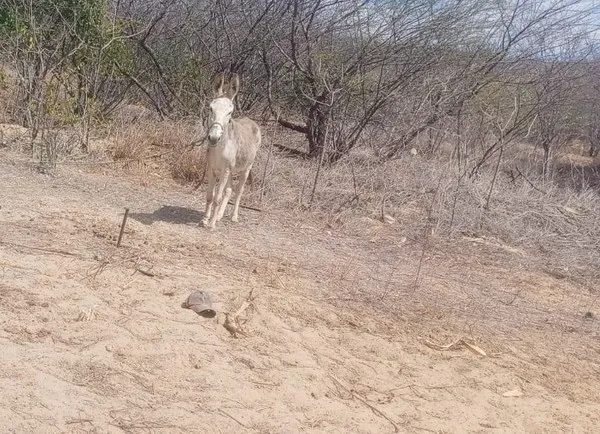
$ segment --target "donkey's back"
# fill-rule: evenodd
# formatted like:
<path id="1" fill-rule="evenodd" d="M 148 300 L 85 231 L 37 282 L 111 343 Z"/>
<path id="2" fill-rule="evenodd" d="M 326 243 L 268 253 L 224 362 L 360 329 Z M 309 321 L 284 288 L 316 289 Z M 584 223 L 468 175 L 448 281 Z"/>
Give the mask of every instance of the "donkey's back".
<path id="1" fill-rule="evenodd" d="M 241 117 L 243 118 L 232 119 L 233 127 L 233 139 L 237 145 L 235 163 L 233 169 L 236 172 L 244 171 L 252 165 L 255 159 L 258 150 L 261 144 L 262 138 L 260 129 L 257 123 L 246 117 Z"/>

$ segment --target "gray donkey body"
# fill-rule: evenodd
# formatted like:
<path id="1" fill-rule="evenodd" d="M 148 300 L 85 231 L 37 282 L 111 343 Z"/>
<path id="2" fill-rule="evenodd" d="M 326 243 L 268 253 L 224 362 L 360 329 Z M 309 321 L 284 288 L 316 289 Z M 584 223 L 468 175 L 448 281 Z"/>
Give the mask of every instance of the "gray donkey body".
<path id="1" fill-rule="evenodd" d="M 226 84 L 224 75 L 218 75 L 213 84 L 213 90 L 215 97 L 210 104 L 207 162 L 208 185 L 205 210 L 202 224 L 212 229 L 217 221 L 221 220 L 232 193 L 232 181 L 233 175 L 239 174 L 239 179 L 235 189 L 235 199 L 233 212 L 231 220 L 237 223 L 240 200 L 245 184 L 254 162 L 259 147 L 261 143 L 261 132 L 258 124 L 246 117 L 233 119 L 232 115 L 234 107 L 233 101 L 239 89 L 239 78 L 236 73 Z"/>

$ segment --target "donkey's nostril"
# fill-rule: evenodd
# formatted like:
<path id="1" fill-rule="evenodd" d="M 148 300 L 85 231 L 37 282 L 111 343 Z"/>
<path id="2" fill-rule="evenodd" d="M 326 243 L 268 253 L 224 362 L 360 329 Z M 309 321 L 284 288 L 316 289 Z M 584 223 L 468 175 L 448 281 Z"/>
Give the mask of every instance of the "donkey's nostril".
<path id="1" fill-rule="evenodd" d="M 221 137 L 222 133 L 222 127 L 218 124 L 213 124 L 210 129 L 209 132 L 209 139 L 212 141 L 216 141 Z"/>

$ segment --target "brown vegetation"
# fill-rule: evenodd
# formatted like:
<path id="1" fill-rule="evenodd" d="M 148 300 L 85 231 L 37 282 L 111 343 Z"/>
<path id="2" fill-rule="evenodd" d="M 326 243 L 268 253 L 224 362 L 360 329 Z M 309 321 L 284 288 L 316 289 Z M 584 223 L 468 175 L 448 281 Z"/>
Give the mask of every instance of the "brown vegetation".
<path id="1" fill-rule="evenodd" d="M 46 423 L 64 431 L 76 426 L 89 433 L 110 425 L 126 432 L 183 432 L 245 429 L 260 432 L 380 432 L 391 431 L 474 432 L 495 428 L 509 432 L 566 432 L 575 423 L 580 432 L 591 432 L 598 423 L 598 287 L 600 280 L 600 63 L 597 36 L 597 10 L 583 1 L 383 1 L 377 2 L 298 0 L 52 1 L 0 0 L 0 179 L 3 183 L 0 226 L 0 312 L 8 321 L 0 332 L 14 364 L 0 368 L 2 387 L 9 391 L 0 405 L 0 428 L 45 432 Z M 217 72 L 237 72 L 243 77 L 236 112 L 260 121 L 264 139 L 242 204 L 250 208 L 238 226 L 227 224 L 214 234 L 200 229 L 205 170 L 205 103 L 210 81 Z M 242 316 L 244 335 L 234 341 L 219 323 L 199 323 L 176 308 L 192 289 L 212 290 L 226 305 L 220 312 L 235 312 L 253 289 L 261 293 Z M 113 240 L 123 207 L 132 211 L 123 249 L 115 249 Z M 44 390 L 35 400 L 36 389 L 19 375 L 41 376 Z M 30 395 L 26 412 L 13 403 L 23 401 L 21 390 Z"/>

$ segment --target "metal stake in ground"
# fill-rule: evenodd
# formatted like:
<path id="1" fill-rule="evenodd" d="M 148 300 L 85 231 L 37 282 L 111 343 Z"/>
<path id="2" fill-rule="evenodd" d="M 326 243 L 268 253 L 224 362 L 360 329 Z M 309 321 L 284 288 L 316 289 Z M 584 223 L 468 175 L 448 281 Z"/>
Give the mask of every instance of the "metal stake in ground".
<path id="1" fill-rule="evenodd" d="M 117 247 L 120 247 L 122 239 L 124 232 L 125 227 L 129 212 L 129 208 L 125 208 L 125 211 L 121 226 L 119 235 L 117 243 Z"/>

